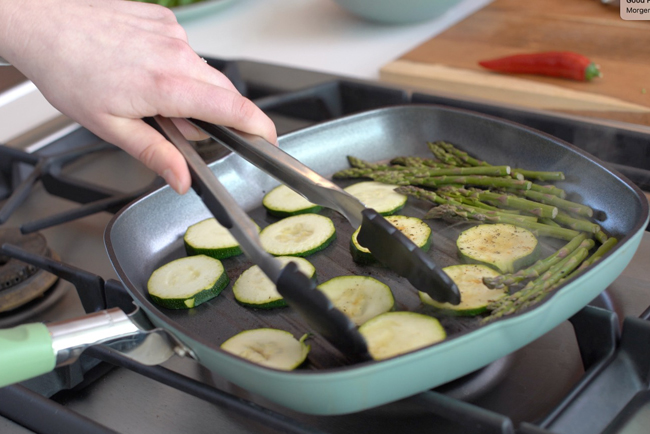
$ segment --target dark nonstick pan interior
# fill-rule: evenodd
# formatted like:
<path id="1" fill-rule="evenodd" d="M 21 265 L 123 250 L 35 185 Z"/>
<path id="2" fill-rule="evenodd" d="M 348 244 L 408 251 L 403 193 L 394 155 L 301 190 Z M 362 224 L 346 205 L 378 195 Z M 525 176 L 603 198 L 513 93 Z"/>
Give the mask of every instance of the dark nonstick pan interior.
<path id="1" fill-rule="evenodd" d="M 473 113 L 433 106 L 415 106 L 411 105 L 377 110 L 322 124 L 284 136 L 280 144 L 285 150 L 320 174 L 330 177 L 335 171 L 348 167 L 346 156 L 351 155 L 370 161 L 384 161 L 399 155 L 430 156 L 426 141 L 447 140 L 474 156 L 494 164 L 505 164 L 526 169 L 564 171 L 568 179 L 556 185 L 568 191 L 568 199 L 581 202 L 595 209 L 603 229 L 621 241 L 611 254 L 624 245 L 627 238 L 645 227 L 647 204 L 639 190 L 580 150 L 551 137 L 507 122 Z M 246 329 L 272 327 L 290 331 L 297 337 L 310 331 L 299 315 L 287 308 L 264 311 L 239 306 L 232 295 L 232 282 L 252 264 L 244 256 L 223 260 L 231 282 L 220 296 L 194 309 L 177 311 L 161 309 L 150 303 L 146 293 L 146 283 L 152 271 L 166 262 L 185 255 L 181 241 L 186 227 L 210 216 L 201 201 L 192 193 L 180 197 L 169 188 L 163 188 L 136 202 L 115 217 L 107 233 L 109 252 L 118 272 L 138 302 L 160 321 L 214 349 L 231 336 Z M 333 219 L 337 230 L 337 240 L 326 249 L 307 258 L 316 266 L 319 283 L 336 276 L 351 274 L 372 276 L 389 285 L 394 293 L 398 309 L 438 314 L 422 306 L 416 292 L 406 281 L 387 269 L 377 266 L 359 266 L 351 260 L 349 244 L 352 228 L 341 216 L 328 209 L 320 213 Z M 262 196 L 279 183 L 235 155 L 231 155 L 210 165 L 238 202 L 262 228 L 276 221 L 261 206 Z M 430 254 L 441 267 L 457 264 L 455 241 L 459 232 L 470 225 L 465 223 L 456 224 L 427 220 L 433 230 L 433 246 Z M 312 350 L 302 371 L 332 369 L 351 365 L 350 361 L 317 335 L 310 340 Z M 479 318 L 439 317 L 450 338 L 464 334 L 479 327 Z M 431 206 L 411 198 L 400 214 L 422 217 Z M 547 253 L 561 245 L 562 241 L 543 239 Z M 353 181 L 339 183 L 345 186 Z"/>

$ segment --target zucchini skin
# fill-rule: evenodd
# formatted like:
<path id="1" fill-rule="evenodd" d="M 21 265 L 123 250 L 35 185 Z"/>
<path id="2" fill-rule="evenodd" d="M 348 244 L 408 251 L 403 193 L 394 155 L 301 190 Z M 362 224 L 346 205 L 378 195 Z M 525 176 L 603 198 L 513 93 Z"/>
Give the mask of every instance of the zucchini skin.
<path id="1" fill-rule="evenodd" d="M 190 305 L 187 304 L 188 299 L 176 298 L 162 298 L 149 293 L 151 300 L 159 306 L 169 309 L 188 309 L 193 308 L 218 296 L 227 286 L 230 280 L 226 272 L 224 271 L 212 287 L 203 290 L 195 294 L 193 298 L 194 302 Z"/>
<path id="2" fill-rule="evenodd" d="M 204 255 L 220 260 L 243 254 L 243 252 L 236 240 L 230 235 L 226 228 L 223 228 L 214 217 L 212 217 L 200 221 L 188 227 L 183 237 L 183 243 L 187 256 Z M 214 233 L 208 232 L 196 232 L 201 230 L 206 231 L 205 226 L 209 226 L 213 225 L 222 230 L 224 234 L 228 234 L 229 242 L 224 246 L 219 247 L 207 246 L 201 246 L 200 244 L 205 244 L 206 239 L 214 240 Z M 203 237 L 198 247 L 192 244 L 195 239 L 197 233 L 200 233 Z M 256 225 L 259 232 L 259 226 Z"/>
<path id="3" fill-rule="evenodd" d="M 305 206 L 301 208 L 294 208 L 290 210 L 286 209 L 286 203 L 276 205 L 276 202 L 285 199 L 285 201 L 291 202 L 286 195 L 290 189 L 285 185 L 281 184 L 270 191 L 265 195 L 262 201 L 262 205 L 270 215 L 280 218 L 290 217 L 296 215 L 312 213 L 317 213 L 321 211 L 323 207 L 317 204 L 314 204 L 301 197 L 301 202 L 303 202 Z M 292 192 L 291 196 L 295 195 L 299 197 L 298 193 Z M 282 193 L 286 193 L 283 197 Z M 284 204 L 285 209 L 282 208 Z"/>
<path id="4" fill-rule="evenodd" d="M 195 248 L 190 245 L 184 241 L 185 251 L 188 256 L 200 255 L 202 254 L 217 259 L 224 259 L 240 255 L 243 253 L 240 246 L 231 247 L 225 248 L 214 249 L 202 248 Z"/>
<path id="5" fill-rule="evenodd" d="M 270 310 L 278 308 L 287 307 L 288 305 L 284 299 L 280 299 L 276 300 L 266 303 L 261 304 L 249 303 L 240 300 L 236 298 L 237 303 L 245 307 L 250 308 L 257 309 Z"/>
<path id="6" fill-rule="evenodd" d="M 321 211 L 323 207 L 319 205 L 315 205 L 314 207 L 308 208 L 303 209 L 298 211 L 291 211 L 291 212 L 275 210 L 270 208 L 265 207 L 266 211 L 271 215 L 275 217 L 282 218 L 290 217 L 292 216 L 304 214 L 317 213 Z"/>

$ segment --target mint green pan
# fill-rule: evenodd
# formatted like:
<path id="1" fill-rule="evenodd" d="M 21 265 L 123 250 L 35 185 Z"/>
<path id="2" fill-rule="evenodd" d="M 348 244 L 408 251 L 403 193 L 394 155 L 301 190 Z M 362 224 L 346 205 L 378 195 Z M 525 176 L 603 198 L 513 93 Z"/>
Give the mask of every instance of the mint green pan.
<path id="1" fill-rule="evenodd" d="M 374 162 L 402 155 L 429 156 L 426 141 L 445 140 L 490 163 L 536 170 L 563 170 L 568 178 L 557 185 L 567 191 L 570 199 L 580 201 L 596 210 L 603 229 L 620 240 L 617 245 L 590 269 L 557 289 L 545 300 L 526 311 L 482 326 L 479 318 L 440 317 L 449 337 L 443 342 L 387 360 L 352 363 L 317 334 L 308 341 L 313 348 L 305 365 L 290 373 L 266 368 L 229 354 L 218 348 L 226 339 L 243 330 L 262 327 L 285 329 L 298 337 L 310 331 L 304 320 L 288 308 L 261 312 L 238 305 L 234 299 L 231 285 L 216 298 L 190 310 L 171 311 L 155 306 L 146 295 L 146 283 L 152 271 L 168 261 L 185 255 L 182 238 L 187 227 L 210 215 L 194 192 L 180 196 L 166 186 L 129 205 L 114 217 L 105 233 L 106 248 L 118 275 L 148 319 L 188 347 L 201 364 L 243 388 L 289 408 L 309 414 L 334 415 L 360 411 L 413 395 L 466 375 L 530 343 L 579 311 L 615 280 L 635 254 L 648 221 L 648 204 L 643 192 L 619 175 L 605 168 L 601 162 L 569 144 L 529 128 L 476 113 L 429 105 L 407 105 L 365 112 L 281 136 L 280 147 L 325 177 L 348 166 L 347 154 Z M 352 229 L 342 217 L 326 209 L 322 213 L 332 218 L 338 231 L 336 243 L 308 258 L 316 267 L 319 283 L 342 274 L 368 274 L 391 286 L 399 309 L 432 314 L 421 305 L 416 291 L 405 281 L 386 268 L 355 265 L 347 249 Z M 209 165 L 237 201 L 262 228 L 277 220 L 261 207 L 262 196 L 279 183 L 236 155 L 230 155 Z M 441 267 L 458 263 L 454 239 L 468 225 L 452 225 L 437 221 L 428 221 L 434 232 L 432 257 Z M 222 261 L 232 281 L 252 263 L 242 256 Z M 410 200 L 402 214 L 422 217 L 428 208 L 421 202 Z M 553 240 L 541 239 L 549 252 L 563 244 Z"/>

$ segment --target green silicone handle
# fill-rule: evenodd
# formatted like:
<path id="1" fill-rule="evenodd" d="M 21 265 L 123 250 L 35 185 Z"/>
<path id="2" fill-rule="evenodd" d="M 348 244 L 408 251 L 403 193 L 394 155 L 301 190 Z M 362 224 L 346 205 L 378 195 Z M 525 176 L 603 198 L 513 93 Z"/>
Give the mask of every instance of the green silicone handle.
<path id="1" fill-rule="evenodd" d="M 43 323 L 35 323 L 17 326 L 13 328 L 0 330 L 0 387 L 22 381 L 49 372 L 55 368 L 56 356 L 52 346 L 52 338 L 49 331 Z"/>

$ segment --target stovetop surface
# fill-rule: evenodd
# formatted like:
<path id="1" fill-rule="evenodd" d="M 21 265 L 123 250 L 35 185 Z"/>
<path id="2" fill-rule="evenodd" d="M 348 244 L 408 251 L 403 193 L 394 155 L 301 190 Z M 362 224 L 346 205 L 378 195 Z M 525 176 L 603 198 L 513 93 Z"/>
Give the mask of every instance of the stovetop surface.
<path id="1" fill-rule="evenodd" d="M 55 401 L 120 433 L 135 432 L 142 433 L 277 432 L 230 411 L 122 368 L 116 368 L 80 391 L 60 393 L 54 396 Z M 516 424 L 525 421 L 534 423 L 554 408 L 580 379 L 584 371 L 572 326 L 568 321 L 508 357 L 494 373 L 499 379 L 484 390 L 465 389 L 473 405 L 507 416 Z M 301 414 L 277 406 L 234 385 L 189 359 L 174 357 L 165 363 L 165 367 L 276 411 L 315 429 L 333 433 L 392 432 L 416 433 L 421 432 L 467 432 L 463 426 L 434 415 L 428 410 L 432 396 L 424 394 L 351 415 L 320 417 Z M 51 247 L 64 261 L 108 279 L 116 277 L 103 246 L 103 232 L 112 215 L 108 213 L 100 213 L 42 231 Z M 119 150 L 107 150 L 81 159 L 65 169 L 73 176 L 126 192 L 148 185 L 154 176 L 139 163 Z M 631 264 L 595 304 L 613 307 L 620 317 L 640 315 L 650 304 L 650 272 L 646 265 L 650 257 L 650 235 L 647 231 Z M 250 97 L 262 106 L 269 103 L 278 89 L 298 90 L 327 83 L 338 78 L 329 75 L 251 62 L 234 62 Z M 52 212 L 57 212 L 79 206 L 73 202 L 54 197 L 37 184 L 29 197 L 4 226 L 14 226 Z M 84 312 L 73 285 L 63 282 L 66 287 L 59 302 L 37 314 L 29 320 L 48 321 L 82 316 Z M 269 112 L 282 134 L 324 119 L 296 119 L 286 107 Z M 32 432 L 0 416 L 0 433 L 25 433 Z M 94 136 L 83 129 L 74 134 L 85 135 L 92 141 Z M 228 69 L 232 65 L 219 63 Z"/>

